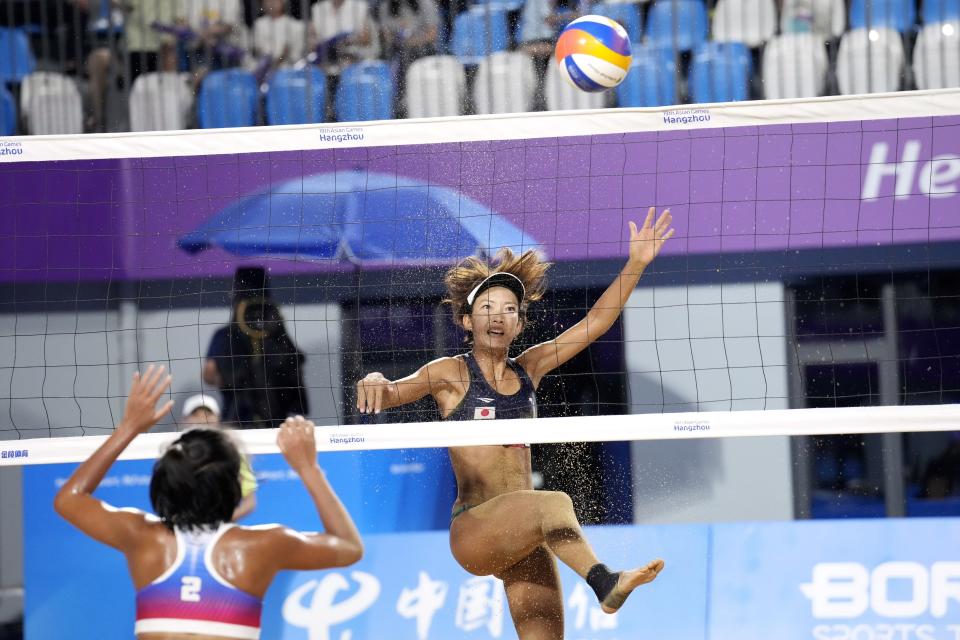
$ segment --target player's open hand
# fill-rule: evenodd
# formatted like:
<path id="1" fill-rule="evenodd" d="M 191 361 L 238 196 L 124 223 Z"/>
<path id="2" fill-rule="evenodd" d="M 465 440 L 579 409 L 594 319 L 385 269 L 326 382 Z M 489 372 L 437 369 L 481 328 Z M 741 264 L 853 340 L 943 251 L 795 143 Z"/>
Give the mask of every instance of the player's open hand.
<path id="1" fill-rule="evenodd" d="M 368 413 L 380 413 L 383 407 L 383 398 L 391 382 L 379 372 L 372 372 L 366 376 L 357 383 L 357 409 L 361 414 Z"/>
<path id="2" fill-rule="evenodd" d="M 298 472 L 317 464 L 317 452 L 315 436 L 315 426 L 313 422 L 299 415 L 294 417 L 288 417 L 281 425 L 277 437 L 277 446 L 290 466 Z"/>
<path id="3" fill-rule="evenodd" d="M 654 221 L 656 207 L 650 207 L 642 227 L 638 228 L 635 222 L 629 221 L 630 232 L 629 261 L 644 269 L 659 253 L 665 242 L 674 235 L 674 229 L 670 227 L 673 218 L 668 208 Z"/>
<path id="4" fill-rule="evenodd" d="M 171 385 L 172 377 L 166 374 L 166 370 L 164 366 L 157 367 L 150 365 L 142 376 L 138 371 L 134 374 L 130 392 L 126 403 L 123 417 L 118 429 L 127 429 L 139 434 L 147 431 L 169 412 L 173 405 L 173 400 L 168 400 L 158 409 L 156 404 Z"/>

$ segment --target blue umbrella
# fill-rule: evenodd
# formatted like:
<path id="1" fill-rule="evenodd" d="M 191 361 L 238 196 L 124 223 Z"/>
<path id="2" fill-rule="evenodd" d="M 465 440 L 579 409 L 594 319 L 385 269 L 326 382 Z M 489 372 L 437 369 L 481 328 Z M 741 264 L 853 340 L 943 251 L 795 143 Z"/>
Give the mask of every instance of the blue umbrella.
<path id="1" fill-rule="evenodd" d="M 383 262 L 393 264 L 445 263 L 478 253 L 491 253 L 504 246 L 519 251 L 538 247 L 536 240 L 490 209 L 452 188 L 437 186 L 394 175 L 357 170 L 318 174 L 274 185 L 268 191 L 246 196 L 228 206 L 196 229 L 180 238 L 178 245 L 188 253 L 196 253 L 214 245 L 240 256 L 284 256 L 322 260 L 346 259 L 355 262 Z"/>

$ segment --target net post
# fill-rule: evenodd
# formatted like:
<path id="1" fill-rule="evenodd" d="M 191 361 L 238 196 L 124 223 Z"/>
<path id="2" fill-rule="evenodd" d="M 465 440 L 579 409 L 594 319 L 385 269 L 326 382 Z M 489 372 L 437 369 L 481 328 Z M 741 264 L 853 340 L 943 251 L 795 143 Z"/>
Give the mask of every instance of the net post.
<path id="1" fill-rule="evenodd" d="M 795 519 L 809 519 L 811 515 L 811 490 L 813 479 L 811 471 L 812 467 L 811 440 L 809 436 L 795 435 L 790 438 L 791 458 L 793 462 L 792 474 L 793 492 L 793 510 Z M 785 328 L 789 387 L 789 405 L 791 409 L 803 408 L 805 398 L 802 366 L 797 349 L 797 339 L 795 322 L 796 312 L 795 292 L 789 287 L 785 287 L 784 293 L 786 324 Z"/>
<path id="2" fill-rule="evenodd" d="M 884 331 L 884 353 L 879 365 L 880 373 L 880 395 L 882 404 L 886 406 L 899 405 L 899 370 L 897 362 L 898 344 L 898 330 L 895 285 L 889 282 L 882 290 L 882 308 Z M 885 509 L 887 517 L 902 517 L 906 516 L 903 468 L 903 436 L 900 432 L 882 433 L 881 440 L 881 453 Z"/>

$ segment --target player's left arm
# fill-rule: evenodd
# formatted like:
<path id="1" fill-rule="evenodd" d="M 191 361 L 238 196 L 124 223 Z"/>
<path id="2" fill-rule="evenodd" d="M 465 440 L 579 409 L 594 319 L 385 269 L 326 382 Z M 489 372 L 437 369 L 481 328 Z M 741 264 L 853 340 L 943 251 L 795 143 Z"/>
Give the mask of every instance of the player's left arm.
<path id="1" fill-rule="evenodd" d="M 659 253 L 665 242 L 675 234 L 670 225 L 673 217 L 667 209 L 654 221 L 656 207 L 650 207 L 642 227 L 638 228 L 634 221 L 630 222 L 629 258 L 622 270 L 591 308 L 584 318 L 552 340 L 538 344 L 526 350 L 518 357 L 518 361 L 528 374 L 536 388 L 546 374 L 568 361 L 608 331 L 617 319 L 645 269 Z"/>
<path id="2" fill-rule="evenodd" d="M 145 514 L 136 510 L 118 509 L 92 496 L 111 466 L 136 436 L 147 431 L 169 411 L 174 402 L 168 400 L 158 411 L 157 402 L 170 385 L 171 379 L 162 367 L 156 368 L 150 366 L 142 378 L 139 373 L 135 373 L 122 420 L 116 429 L 90 457 L 78 467 L 58 492 L 54 501 L 54 507 L 58 514 L 83 532 L 98 541 L 125 552 L 132 548 L 147 521 Z"/>

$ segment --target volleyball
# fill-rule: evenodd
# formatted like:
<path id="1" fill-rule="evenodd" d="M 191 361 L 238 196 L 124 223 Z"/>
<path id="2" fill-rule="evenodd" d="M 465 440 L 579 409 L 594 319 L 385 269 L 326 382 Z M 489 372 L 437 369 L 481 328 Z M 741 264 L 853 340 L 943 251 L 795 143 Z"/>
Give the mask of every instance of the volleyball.
<path id="1" fill-rule="evenodd" d="M 586 15 L 569 23 L 560 34 L 555 50 L 555 56 L 561 75 L 579 89 L 589 92 L 601 92 L 619 85 L 627 75 L 631 61 L 631 46 L 627 32 L 618 22 L 604 16 Z"/>

